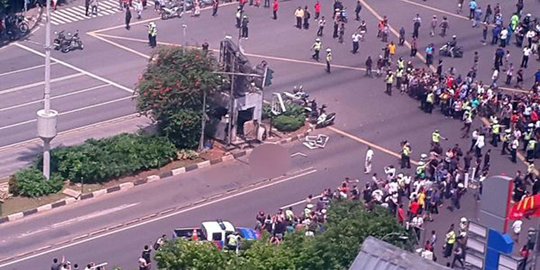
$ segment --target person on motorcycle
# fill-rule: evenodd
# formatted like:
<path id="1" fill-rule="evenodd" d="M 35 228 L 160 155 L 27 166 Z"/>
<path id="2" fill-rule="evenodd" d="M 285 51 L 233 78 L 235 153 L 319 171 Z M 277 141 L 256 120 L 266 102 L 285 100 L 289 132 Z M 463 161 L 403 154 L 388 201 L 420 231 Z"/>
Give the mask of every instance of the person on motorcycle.
<path id="1" fill-rule="evenodd" d="M 449 53 L 452 58 L 454 57 L 454 51 L 457 45 L 457 39 L 456 35 L 453 35 L 452 38 L 452 40 L 448 42 L 448 51 Z"/>

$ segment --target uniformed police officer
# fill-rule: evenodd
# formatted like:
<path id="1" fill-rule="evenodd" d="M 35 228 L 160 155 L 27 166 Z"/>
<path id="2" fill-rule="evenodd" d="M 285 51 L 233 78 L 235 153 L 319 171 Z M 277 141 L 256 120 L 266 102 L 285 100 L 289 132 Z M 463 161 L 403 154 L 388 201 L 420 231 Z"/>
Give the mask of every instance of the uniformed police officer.
<path id="1" fill-rule="evenodd" d="M 514 138 L 512 141 L 511 146 L 511 160 L 514 164 L 515 163 L 517 162 L 516 158 L 517 150 L 519 147 L 519 142 L 518 138 Z"/>
<path id="2" fill-rule="evenodd" d="M 526 147 L 527 160 L 528 162 L 532 162 L 534 159 L 534 155 L 536 148 L 536 143 L 537 143 L 533 135 L 528 141 L 528 143 Z"/>
<path id="3" fill-rule="evenodd" d="M 426 112 L 431 114 L 434 105 L 435 99 L 435 95 L 433 91 L 429 91 L 429 92 L 426 97 L 425 110 Z"/>
<path id="4" fill-rule="evenodd" d="M 330 65 L 333 58 L 332 57 L 332 53 L 330 48 L 327 48 L 326 53 L 326 71 L 327 73 L 331 73 L 331 65 Z"/>
<path id="5" fill-rule="evenodd" d="M 438 129 L 436 130 L 432 133 L 432 144 L 439 145 L 440 145 L 440 141 L 441 139 L 448 140 L 447 138 L 443 137 L 442 136 L 439 131 Z"/>
<path id="6" fill-rule="evenodd" d="M 507 149 L 510 153 L 509 144 L 511 140 L 511 129 L 507 129 L 506 128 L 505 133 L 501 138 L 503 144 L 502 147 L 501 151 L 501 155 L 506 155 L 506 153 Z"/>
<path id="7" fill-rule="evenodd" d="M 317 61 L 319 61 L 320 56 L 319 56 L 321 48 L 322 48 L 322 44 L 320 38 L 316 38 L 315 42 L 312 47 L 314 53 L 311 57 Z"/>
<path id="8" fill-rule="evenodd" d="M 404 141 L 402 146 L 401 157 L 401 169 L 407 168 L 411 168 L 410 163 L 410 156 L 412 151 L 411 150 L 410 144 L 406 141 Z"/>
<path id="9" fill-rule="evenodd" d="M 155 48 L 157 44 L 157 27 L 155 23 L 154 22 L 150 22 L 148 26 L 148 32 L 149 46 L 153 48 Z"/>
<path id="10" fill-rule="evenodd" d="M 491 143 L 494 147 L 498 147 L 498 142 L 500 138 L 500 132 L 501 126 L 496 119 L 495 119 L 492 124 L 491 127 L 492 138 Z"/>
<path id="11" fill-rule="evenodd" d="M 534 130 L 534 124 L 530 123 L 529 122 L 527 131 L 524 132 L 523 137 L 524 144 L 523 148 L 523 152 L 524 150 L 525 152 L 528 145 L 528 141 L 532 138 Z"/>
<path id="12" fill-rule="evenodd" d="M 394 73 L 393 75 L 392 71 L 388 71 L 385 79 L 386 83 L 386 91 L 385 91 L 390 97 L 392 94 L 392 86 L 394 79 Z"/>

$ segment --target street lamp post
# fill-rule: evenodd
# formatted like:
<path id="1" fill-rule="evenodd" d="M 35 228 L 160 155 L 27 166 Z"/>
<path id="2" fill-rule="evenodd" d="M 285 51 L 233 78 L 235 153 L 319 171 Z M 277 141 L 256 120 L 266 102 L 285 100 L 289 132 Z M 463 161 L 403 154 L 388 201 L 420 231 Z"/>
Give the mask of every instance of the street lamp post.
<path id="1" fill-rule="evenodd" d="M 57 135 L 56 127 L 58 112 L 51 109 L 50 98 L 50 80 L 51 48 L 51 33 L 50 10 L 50 1 L 46 1 L 46 22 L 45 29 L 46 27 L 45 44 L 45 74 L 44 76 L 45 82 L 43 103 L 45 107 L 37 112 L 37 120 L 38 136 L 44 141 L 43 152 L 43 174 L 47 180 L 50 178 L 50 142 Z"/>

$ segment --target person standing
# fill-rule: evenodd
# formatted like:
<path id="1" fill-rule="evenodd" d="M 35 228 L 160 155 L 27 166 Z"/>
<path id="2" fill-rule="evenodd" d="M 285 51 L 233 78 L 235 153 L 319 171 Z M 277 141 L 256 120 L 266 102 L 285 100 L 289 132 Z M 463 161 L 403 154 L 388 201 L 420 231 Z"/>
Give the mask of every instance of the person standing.
<path id="1" fill-rule="evenodd" d="M 410 169 L 411 168 L 410 163 L 410 156 L 412 151 L 411 150 L 410 144 L 406 141 L 405 140 L 402 144 L 401 159 L 401 169 L 405 169 L 406 168 Z"/>
<path id="2" fill-rule="evenodd" d="M 148 245 L 145 245 L 143 250 L 141 254 L 141 258 L 143 258 L 147 264 L 151 264 L 151 251 Z"/>
<path id="3" fill-rule="evenodd" d="M 385 93 L 389 95 L 390 97 L 392 94 L 392 87 L 394 79 L 394 75 L 393 75 L 392 71 L 389 70 L 387 73 L 385 80 L 386 84 L 386 88 Z"/>
<path id="4" fill-rule="evenodd" d="M 430 36 L 432 37 L 435 35 L 435 31 L 438 25 L 439 25 L 438 20 L 436 15 L 433 15 L 430 26 Z"/>
<path id="5" fill-rule="evenodd" d="M 130 22 L 132 18 L 132 15 L 129 7 L 128 5 L 125 9 L 125 28 L 128 30 L 130 30 Z"/>
<path id="6" fill-rule="evenodd" d="M 513 63 L 511 63 L 510 62 L 509 67 L 506 72 L 506 76 L 505 85 L 510 85 L 513 77 L 514 70 Z"/>
<path id="7" fill-rule="evenodd" d="M 449 24 L 448 20 L 446 16 L 443 16 L 443 18 L 439 26 L 441 29 L 440 36 L 445 37 L 447 32 L 448 27 L 449 29 Z"/>
<path id="8" fill-rule="evenodd" d="M 367 58 L 365 63 L 366 69 L 366 71 L 365 76 L 372 77 L 372 68 L 373 62 L 371 56 L 367 56 L 369 57 Z"/>
<path id="9" fill-rule="evenodd" d="M 157 27 L 155 23 L 154 22 L 150 22 L 148 26 L 148 33 L 149 45 L 151 48 L 155 48 L 157 44 Z"/>
<path id="10" fill-rule="evenodd" d="M 454 224 L 451 224 L 450 227 L 445 236 L 446 238 L 444 250 L 444 255 L 443 253 L 444 258 L 447 258 L 451 256 L 454 245 L 456 241 L 456 234 L 454 230 Z"/>
<path id="11" fill-rule="evenodd" d="M 326 71 L 327 73 L 331 73 L 331 61 L 333 60 L 332 53 L 330 48 L 327 48 L 326 53 Z"/>
<path id="12" fill-rule="evenodd" d="M 213 0 L 212 9 L 212 15 L 213 17 L 217 16 L 217 14 L 219 6 L 219 0 Z"/>
<path id="13" fill-rule="evenodd" d="M 298 29 L 302 29 L 302 21 L 304 16 L 304 12 L 302 8 L 300 6 L 295 10 L 294 14 L 296 19 L 296 26 Z"/>
<path id="14" fill-rule="evenodd" d="M 318 23 L 318 27 L 317 36 L 323 36 L 323 30 L 326 23 L 325 17 L 323 16 L 322 16 Z M 279 0 L 274 0 L 277 1 Z"/>
<path id="15" fill-rule="evenodd" d="M 523 81 L 523 72 L 524 72 L 522 68 L 520 68 L 517 73 L 516 80 L 516 85 L 513 87 L 520 89 L 521 89 Z"/>
<path id="16" fill-rule="evenodd" d="M 528 64 L 529 57 L 532 52 L 531 48 L 530 47 L 527 47 L 523 48 L 523 54 L 521 63 L 520 67 L 523 68 L 527 68 Z"/>
<path id="17" fill-rule="evenodd" d="M 426 49 L 426 64 L 428 67 L 433 64 L 433 56 L 434 50 L 432 42 L 431 45 L 430 43 Z"/>
<path id="18" fill-rule="evenodd" d="M 244 39 L 248 39 L 248 29 L 249 19 L 247 15 L 248 14 L 244 14 L 241 23 L 241 37 Z"/>
<path id="19" fill-rule="evenodd" d="M 270 0 L 264 0 L 264 6 L 262 7 L 269 8 L 270 6 Z"/>
<path id="20" fill-rule="evenodd" d="M 474 17 L 476 9 L 478 6 L 477 2 L 475 0 L 471 0 L 469 3 L 469 18 L 471 21 Z"/>
<path id="21" fill-rule="evenodd" d="M 373 156 L 374 156 L 374 152 L 369 145 L 366 154 L 364 168 L 364 172 L 365 174 L 369 174 L 371 172 Z"/>
<path id="22" fill-rule="evenodd" d="M 412 57 L 416 56 L 417 52 L 417 43 L 416 38 L 413 38 L 410 44 L 411 45 L 410 50 L 410 57 Z"/>
<path id="23" fill-rule="evenodd" d="M 455 250 L 454 257 L 451 266 L 452 269 L 456 265 L 456 261 L 460 263 L 462 269 L 464 266 L 464 251 L 460 244 L 458 244 Z"/>
<path id="24" fill-rule="evenodd" d="M 308 6 L 305 6 L 304 10 L 303 23 L 303 28 L 307 30 L 308 28 L 309 30 L 309 20 L 311 15 L 308 10 Z"/>
<path id="25" fill-rule="evenodd" d="M 519 142 L 518 138 L 514 137 L 511 143 L 510 149 L 511 159 L 512 162 L 515 163 L 517 162 L 516 158 L 517 152 L 518 147 L 519 149 Z"/>
<path id="26" fill-rule="evenodd" d="M 417 15 L 413 18 L 413 32 L 412 37 L 414 38 L 418 38 L 419 34 L 419 29 L 421 25 L 421 19 L 419 14 L 415 14 Z"/>
<path id="27" fill-rule="evenodd" d="M 362 9 L 361 0 L 357 0 L 357 3 L 355 9 L 355 19 L 356 21 L 360 21 L 360 17 L 359 15 Z"/>
<path id="28" fill-rule="evenodd" d="M 358 32 L 354 32 L 352 35 L 352 43 L 353 47 L 351 52 L 354 54 L 356 54 L 357 53 L 359 48 L 360 34 Z"/>
<path id="29" fill-rule="evenodd" d="M 321 6 L 319 2 L 320 1 L 316 1 L 315 5 L 314 6 L 315 15 L 314 19 L 317 20 L 319 19 L 320 14 L 321 10 Z"/>
<path id="30" fill-rule="evenodd" d="M 278 0 L 274 0 L 273 5 L 273 19 L 276 20 L 277 20 L 277 14 L 279 10 L 279 2 Z"/>
<path id="31" fill-rule="evenodd" d="M 98 0 L 91 0 L 91 11 L 92 15 L 97 15 L 98 13 Z"/>
<path id="32" fill-rule="evenodd" d="M 316 38 L 314 45 L 313 43 L 312 50 L 314 51 L 314 55 L 313 53 L 312 57 L 314 59 L 318 62 L 320 58 L 320 51 L 322 47 L 322 44 L 320 38 Z M 324 20 L 324 17 L 323 18 Z"/>
<path id="33" fill-rule="evenodd" d="M 491 15 L 493 14 L 493 12 L 490 4 L 488 4 L 486 8 L 486 10 L 483 22 L 485 23 L 489 23 Z"/>
<path id="34" fill-rule="evenodd" d="M 90 0 L 85 0 L 85 15 L 88 16 L 89 16 Z"/>
<path id="35" fill-rule="evenodd" d="M 242 14 L 243 16 L 243 10 L 241 6 L 240 5 L 237 9 L 237 10 L 235 14 L 236 22 L 236 28 L 241 28 Z"/>

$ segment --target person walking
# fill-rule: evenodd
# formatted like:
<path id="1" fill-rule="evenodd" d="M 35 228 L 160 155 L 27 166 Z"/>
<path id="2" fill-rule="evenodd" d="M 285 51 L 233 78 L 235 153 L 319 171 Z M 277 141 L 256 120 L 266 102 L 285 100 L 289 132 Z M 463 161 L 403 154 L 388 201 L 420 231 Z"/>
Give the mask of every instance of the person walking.
<path id="1" fill-rule="evenodd" d="M 387 73 L 385 80 L 386 84 L 386 88 L 385 93 L 389 95 L 390 97 L 392 94 L 392 87 L 394 79 L 394 75 L 393 75 L 392 71 L 389 70 Z"/>
<path id="2" fill-rule="evenodd" d="M 242 18 L 241 25 L 241 37 L 244 39 L 248 39 L 248 30 L 249 19 L 247 15 L 248 14 L 244 14 Z"/>
<path id="3" fill-rule="evenodd" d="M 89 16 L 90 0 L 85 0 L 85 15 L 88 16 Z"/>
<path id="4" fill-rule="evenodd" d="M 519 148 L 519 142 L 518 138 L 514 137 L 510 145 L 511 162 L 516 163 L 517 161 L 516 157 L 518 148 Z"/>
<path id="5" fill-rule="evenodd" d="M 332 54 L 332 52 L 330 48 L 327 48 L 326 53 L 326 71 L 327 73 L 331 73 L 331 63 L 333 59 Z"/>
<path id="6" fill-rule="evenodd" d="M 147 264 L 151 264 L 151 251 L 148 245 L 145 245 L 143 250 L 141 254 L 141 258 L 143 258 Z"/>
<path id="7" fill-rule="evenodd" d="M 531 48 L 530 47 L 527 47 L 523 48 L 523 54 L 521 63 L 520 67 L 523 68 L 527 68 L 528 64 L 529 57 L 532 52 Z"/>
<path id="8" fill-rule="evenodd" d="M 303 24 L 303 28 L 307 30 L 308 28 L 309 30 L 309 20 L 311 16 L 310 12 L 308 10 L 308 6 L 305 6 L 304 9 Z"/>
<path id="9" fill-rule="evenodd" d="M 471 0 L 469 3 L 469 18 L 471 21 L 474 17 L 475 13 L 475 11 L 478 6 L 477 2 L 475 0 Z"/>
<path id="10" fill-rule="evenodd" d="M 432 38 L 435 34 L 436 29 L 438 25 L 439 25 L 438 20 L 436 15 L 433 15 L 430 26 L 430 35 Z"/>
<path id="11" fill-rule="evenodd" d="M 449 24 L 448 20 L 446 16 L 443 16 L 443 18 L 439 26 L 441 29 L 440 35 L 441 37 L 445 37 L 448 29 L 449 28 Z"/>
<path id="12" fill-rule="evenodd" d="M 212 15 L 213 17 L 217 16 L 217 14 L 219 6 L 219 0 L 213 0 L 212 9 Z"/>
<path id="13" fill-rule="evenodd" d="M 454 256 L 453 260 L 451 264 L 451 268 L 455 268 L 454 267 L 456 264 L 456 262 L 459 262 L 462 269 L 464 266 L 464 260 L 465 254 L 461 244 L 458 244 L 455 250 L 454 251 Z"/>
<path id="14" fill-rule="evenodd" d="M 493 12 L 490 4 L 488 4 L 486 8 L 486 10 L 483 22 L 485 23 L 489 23 L 491 15 L 493 14 Z"/>
<path id="15" fill-rule="evenodd" d="M 155 48 L 157 44 L 157 27 L 155 23 L 154 22 L 150 22 L 148 26 L 148 33 L 149 45 L 151 48 Z"/>
<path id="16" fill-rule="evenodd" d="M 243 12 L 243 10 L 241 6 L 238 6 L 237 10 L 235 14 L 236 22 L 236 28 L 240 29 L 241 28 L 241 24 Z"/>
<path id="17" fill-rule="evenodd" d="M 273 19 L 276 20 L 277 20 L 277 14 L 279 10 L 279 2 L 278 0 L 274 0 L 272 9 L 273 11 Z"/>
<path id="18" fill-rule="evenodd" d="M 419 14 L 415 14 L 417 15 L 413 18 L 413 30 L 412 37 L 414 38 L 418 38 L 419 34 L 419 29 L 421 25 L 421 19 Z"/>
<path id="19" fill-rule="evenodd" d="M 316 37 L 315 42 L 312 47 L 313 52 L 314 50 L 314 55 L 313 53 L 312 58 L 316 60 L 318 62 L 320 58 L 320 51 L 322 48 L 322 44 L 320 38 L 317 38 Z"/>
<path id="20" fill-rule="evenodd" d="M 142 17 L 143 6 L 141 0 L 137 0 L 134 4 L 134 8 L 137 13 L 137 18 L 139 21 Z"/>
<path id="21" fill-rule="evenodd" d="M 357 32 L 354 32 L 352 35 L 352 53 L 355 54 L 358 52 L 359 48 L 359 43 L 361 35 Z"/>
<path id="22" fill-rule="evenodd" d="M 362 9 L 361 0 L 357 0 L 357 3 L 355 9 L 355 19 L 356 21 L 360 21 L 360 17 L 359 15 Z"/>
<path id="23" fill-rule="evenodd" d="M 99 3 L 98 0 L 91 0 L 90 7 L 91 5 L 91 13 L 92 15 L 96 15 L 97 17 L 98 11 L 98 7 Z"/>
<path id="24" fill-rule="evenodd" d="M 426 64 L 428 67 L 432 65 L 433 63 L 433 58 L 434 50 L 433 43 L 430 43 L 426 49 Z"/>
<path id="25" fill-rule="evenodd" d="M 318 22 L 318 27 L 317 36 L 323 36 L 323 30 L 326 23 L 325 17 L 323 15 L 320 20 Z"/>
<path id="26" fill-rule="evenodd" d="M 372 162 L 374 154 L 374 151 L 368 145 L 368 147 L 365 158 L 364 171 L 365 174 L 369 174 L 371 172 L 372 166 Z"/>
<path id="27" fill-rule="evenodd" d="M 321 6 L 319 2 L 320 1 L 316 1 L 315 5 L 314 6 L 315 15 L 314 19 L 317 20 L 319 19 L 321 11 Z"/>
<path id="28" fill-rule="evenodd" d="M 405 169 L 405 168 L 409 169 L 411 168 L 410 161 L 410 156 L 412 152 L 410 145 L 407 141 L 404 141 L 402 144 L 401 157 L 401 169 Z"/>
<path id="29" fill-rule="evenodd" d="M 132 18 L 132 15 L 129 7 L 128 5 L 125 9 L 125 28 L 128 30 L 130 30 L 130 22 Z"/>

